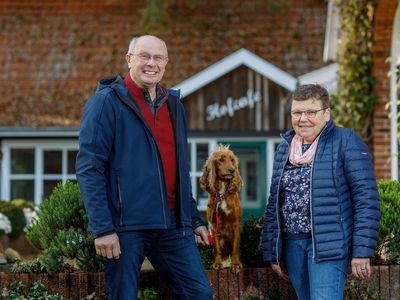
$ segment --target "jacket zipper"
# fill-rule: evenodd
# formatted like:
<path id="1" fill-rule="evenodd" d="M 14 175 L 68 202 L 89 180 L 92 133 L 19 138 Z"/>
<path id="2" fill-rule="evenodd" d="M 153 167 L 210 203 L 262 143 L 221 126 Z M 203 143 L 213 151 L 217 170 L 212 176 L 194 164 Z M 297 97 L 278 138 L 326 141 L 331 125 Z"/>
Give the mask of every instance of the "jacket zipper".
<path id="1" fill-rule="evenodd" d="M 314 229 L 313 216 L 312 203 L 312 198 L 313 198 L 312 194 L 313 176 L 314 164 L 316 157 L 318 149 L 319 143 L 320 143 L 320 139 L 318 139 L 318 144 L 317 142 L 316 150 L 312 163 L 310 178 L 310 217 L 311 227 L 310 225 L 311 231 L 311 235 L 313 252 L 312 259 L 313 263 L 317 262 L 316 261 L 316 253 L 315 246 Z M 326 124 L 319 136 L 322 137 L 322 135 L 326 129 L 327 128 Z"/>
<path id="2" fill-rule="evenodd" d="M 147 124 L 140 111 L 136 106 L 136 105 L 133 98 L 133 104 L 128 101 L 127 100 L 125 96 L 120 94 L 118 91 L 113 89 L 116 93 L 119 99 L 129 107 L 131 108 L 134 113 L 138 116 L 148 131 L 149 135 L 152 137 L 154 145 L 157 152 L 158 152 L 158 149 L 155 140 L 155 138 L 151 130 Z M 161 196 L 162 205 L 164 220 L 164 228 L 168 228 L 167 224 L 166 223 L 165 202 L 162 185 L 162 178 L 160 168 L 159 160 L 161 159 L 159 155 L 157 158 L 157 167 L 160 186 Z"/>
<path id="3" fill-rule="evenodd" d="M 283 167 L 282 172 L 281 172 L 277 187 L 276 211 L 277 219 L 278 231 L 278 235 L 276 245 L 276 258 L 279 263 L 279 243 L 281 232 L 280 215 L 279 211 L 279 207 L 280 195 L 279 197 L 280 183 L 283 175 L 284 169 Z M 290 145 L 282 135 L 283 140 L 287 143 L 288 147 L 289 150 L 287 156 L 286 154 L 285 164 L 286 164 L 289 158 L 290 149 Z"/>
<path id="4" fill-rule="evenodd" d="M 162 179 L 160 167 L 159 160 L 157 157 L 157 166 L 159 181 L 160 188 L 161 194 L 162 207 L 164 219 L 164 228 L 167 229 L 168 227 L 165 221 L 166 221 L 166 216 L 165 207 L 164 203 L 165 203 L 164 195 L 162 191 L 163 191 Z"/>
<path id="5" fill-rule="evenodd" d="M 120 226 L 123 226 L 123 203 L 121 194 L 120 183 L 120 177 L 121 176 L 117 175 L 117 182 L 118 194 L 118 198 L 120 206 L 120 223 L 119 221 Z"/>
<path id="6" fill-rule="evenodd" d="M 313 251 L 312 260 L 314 264 L 316 262 L 315 255 L 316 257 L 315 248 L 314 229 L 313 217 L 312 200 L 312 183 L 313 175 L 314 165 L 316 154 L 315 152 L 315 154 L 312 163 L 310 178 L 310 204 L 309 202 L 310 210 L 310 217 L 311 227 L 310 225 L 311 231 L 312 247 Z M 319 142 L 318 140 L 317 149 L 318 147 Z"/>
<path id="7" fill-rule="evenodd" d="M 176 157 L 176 166 L 178 174 L 178 179 L 179 181 L 177 183 L 179 187 L 179 196 L 181 200 L 182 198 L 182 196 L 181 173 L 179 169 L 180 164 L 179 163 L 179 155 L 180 151 L 179 146 L 179 136 L 178 138 L 179 132 L 179 123 L 178 118 L 179 106 L 178 108 L 179 103 L 180 102 L 176 103 L 176 117 L 175 124 L 176 122 L 175 131 L 175 137 Z M 183 224 L 182 219 L 182 214 L 180 213 L 177 219 L 178 219 L 181 221 L 181 225 Z M 177 198 L 175 194 L 175 206 L 176 204 Z M 182 208 L 182 205 L 179 206 Z M 178 96 L 178 100 L 179 102 L 179 98 Z"/>

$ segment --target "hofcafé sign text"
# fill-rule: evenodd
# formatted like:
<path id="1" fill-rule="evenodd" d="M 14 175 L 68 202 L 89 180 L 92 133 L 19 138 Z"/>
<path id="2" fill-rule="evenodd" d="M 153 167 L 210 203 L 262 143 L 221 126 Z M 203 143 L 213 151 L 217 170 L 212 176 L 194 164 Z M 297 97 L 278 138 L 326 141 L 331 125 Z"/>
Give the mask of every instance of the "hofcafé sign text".
<path id="1" fill-rule="evenodd" d="M 238 99 L 234 99 L 231 97 L 226 98 L 226 103 L 223 104 L 219 103 L 215 103 L 208 106 L 206 110 L 207 112 L 207 118 L 206 116 L 207 121 L 212 121 L 219 118 L 226 116 L 233 117 L 236 111 L 243 109 L 247 107 L 252 108 L 254 107 L 255 103 L 260 102 L 262 99 L 261 93 L 258 91 L 254 91 L 248 88 L 246 95 Z"/>

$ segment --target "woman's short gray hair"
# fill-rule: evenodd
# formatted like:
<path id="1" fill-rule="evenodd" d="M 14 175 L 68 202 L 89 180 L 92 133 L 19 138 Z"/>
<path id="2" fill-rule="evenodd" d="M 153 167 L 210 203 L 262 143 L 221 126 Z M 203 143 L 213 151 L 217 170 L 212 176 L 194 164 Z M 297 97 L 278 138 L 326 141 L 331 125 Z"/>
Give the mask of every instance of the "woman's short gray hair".
<path id="1" fill-rule="evenodd" d="M 303 84 L 305 85 L 300 85 L 293 93 L 291 99 L 293 101 L 305 101 L 311 99 L 313 99 L 318 100 L 322 102 L 322 107 L 326 108 L 330 107 L 330 100 L 328 91 L 325 88 L 318 84 Z"/>

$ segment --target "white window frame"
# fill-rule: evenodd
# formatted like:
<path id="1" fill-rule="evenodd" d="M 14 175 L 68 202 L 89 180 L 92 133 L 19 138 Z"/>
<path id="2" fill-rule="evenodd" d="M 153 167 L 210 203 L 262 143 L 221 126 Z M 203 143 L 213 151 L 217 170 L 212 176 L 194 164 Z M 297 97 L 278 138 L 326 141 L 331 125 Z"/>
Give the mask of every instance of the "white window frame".
<path id="1" fill-rule="evenodd" d="M 213 152 L 219 142 L 223 142 L 224 140 L 245 142 L 247 140 L 242 138 L 236 138 L 219 137 L 215 138 L 189 138 L 189 146 L 191 159 L 190 160 L 191 163 L 189 167 L 190 169 L 190 173 L 192 189 L 192 194 L 198 202 L 197 195 L 197 182 L 202 175 L 202 171 L 196 170 L 197 146 L 198 142 L 204 144 L 208 143 L 209 156 Z M 266 190 L 266 199 L 261 199 L 261 201 L 268 201 L 273 168 L 275 149 L 280 142 L 281 144 L 282 139 L 278 137 L 274 137 L 270 138 L 265 138 L 258 139 L 256 138 L 252 138 L 251 141 L 262 141 L 266 142 L 266 146 L 267 156 L 265 161 L 266 165 L 266 179 L 267 181 L 265 186 Z M 206 205 L 198 205 L 199 211 L 206 211 Z M 246 206 L 246 208 L 251 208 L 251 206 Z"/>
<path id="2" fill-rule="evenodd" d="M 328 4 L 327 13 L 326 29 L 325 34 L 325 39 L 323 53 L 323 62 L 333 61 L 337 61 L 338 49 L 339 32 L 340 16 L 340 10 L 338 5 L 333 0 L 329 0 Z"/>
<path id="3" fill-rule="evenodd" d="M 390 83 L 391 87 L 390 94 L 391 101 L 390 122 L 391 129 L 390 133 L 391 145 L 391 180 L 399 180 L 399 170 L 400 166 L 398 156 L 399 158 L 399 145 L 397 128 L 399 120 L 398 119 L 398 101 L 399 101 L 397 93 L 398 91 L 396 74 L 396 70 L 400 63 L 400 5 L 398 5 L 395 16 L 393 26 L 392 36 L 391 55 L 391 60 Z"/>
<path id="4" fill-rule="evenodd" d="M 197 144 L 208 144 L 208 155 L 210 155 L 217 146 L 217 139 L 195 138 L 189 138 L 188 140 L 190 152 L 190 174 L 192 190 L 192 194 L 196 201 L 200 201 L 197 198 L 197 182 L 202 175 L 203 174 L 202 170 L 197 170 Z M 198 203 L 198 211 L 206 211 L 207 204 Z"/>
<path id="5" fill-rule="evenodd" d="M 11 200 L 10 197 L 11 180 L 20 179 L 27 179 L 34 180 L 34 204 L 39 205 L 43 199 L 43 186 L 44 180 L 59 180 L 65 183 L 68 179 L 72 180 L 76 180 L 76 174 L 68 174 L 67 157 L 69 151 L 76 151 L 79 149 L 78 144 L 78 140 L 71 139 L 65 140 L 47 140 L 43 139 L 37 140 L 32 139 L 28 140 L 2 140 L 2 149 L 3 157 L 1 166 L 2 182 L 1 197 L 2 199 Z M 34 174 L 11 174 L 11 149 L 34 149 Z M 44 151 L 48 150 L 56 150 L 62 152 L 62 174 L 43 174 Z"/>

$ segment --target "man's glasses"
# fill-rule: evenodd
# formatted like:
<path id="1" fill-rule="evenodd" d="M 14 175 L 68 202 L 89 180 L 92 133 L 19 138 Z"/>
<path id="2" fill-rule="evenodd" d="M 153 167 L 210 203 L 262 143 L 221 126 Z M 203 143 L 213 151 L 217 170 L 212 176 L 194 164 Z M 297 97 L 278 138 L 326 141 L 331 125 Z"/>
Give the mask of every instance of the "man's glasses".
<path id="1" fill-rule="evenodd" d="M 146 53 L 142 53 L 134 54 L 130 53 L 129 55 L 135 56 L 139 58 L 139 60 L 146 63 L 153 59 L 153 61 L 157 64 L 163 64 L 167 62 L 168 57 L 161 55 L 157 55 L 151 56 L 150 54 Z"/>
<path id="2" fill-rule="evenodd" d="M 304 113 L 306 117 L 310 119 L 315 118 L 318 112 L 326 109 L 330 107 L 327 107 L 317 110 L 298 111 L 291 111 L 291 115 L 293 119 L 300 119 Z"/>

